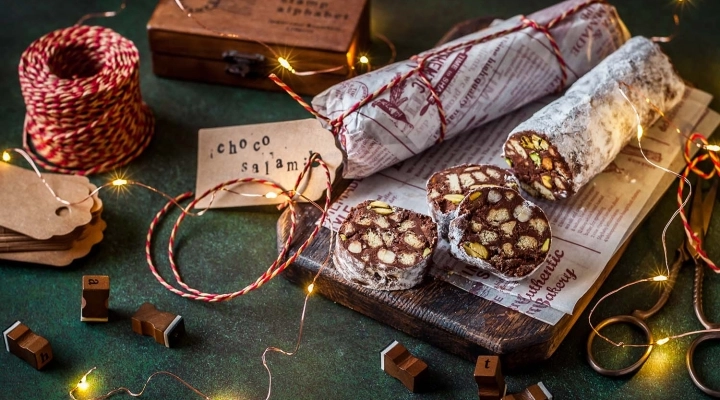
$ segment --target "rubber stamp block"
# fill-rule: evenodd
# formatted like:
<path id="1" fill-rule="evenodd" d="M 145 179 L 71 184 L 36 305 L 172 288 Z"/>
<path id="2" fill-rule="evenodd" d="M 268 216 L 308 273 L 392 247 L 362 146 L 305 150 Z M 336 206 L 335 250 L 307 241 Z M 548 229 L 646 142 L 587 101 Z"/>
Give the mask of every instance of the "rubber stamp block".
<path id="1" fill-rule="evenodd" d="M 505 391 L 505 381 L 501 371 L 499 356 L 478 356 L 474 373 L 475 380 L 478 386 L 479 396 L 479 400 L 500 400 Z"/>
<path id="2" fill-rule="evenodd" d="M 416 392 L 419 387 L 427 369 L 427 364 L 423 361 L 413 356 L 403 345 L 396 341 L 394 341 L 381 352 L 381 369 L 390 375 L 399 380 L 412 392 Z"/>
<path id="3" fill-rule="evenodd" d="M 17 321 L 3 332 L 4 343 L 7 351 L 24 360 L 38 370 L 42 369 L 46 365 L 52 360 L 53 356 L 51 345 L 46 339 L 34 333 L 25 325 Z"/>
<path id="4" fill-rule="evenodd" d="M 139 334 L 153 337 L 157 343 L 163 344 L 167 347 L 176 347 L 179 339 L 185 332 L 184 321 L 181 316 L 157 310 L 153 304 L 149 303 L 144 303 L 133 316 L 131 320 L 133 331 Z"/>
<path id="5" fill-rule="evenodd" d="M 110 281 L 108 276 L 102 275 L 87 275 L 82 278 L 81 322 L 108 322 L 109 297 L 110 291 Z"/>

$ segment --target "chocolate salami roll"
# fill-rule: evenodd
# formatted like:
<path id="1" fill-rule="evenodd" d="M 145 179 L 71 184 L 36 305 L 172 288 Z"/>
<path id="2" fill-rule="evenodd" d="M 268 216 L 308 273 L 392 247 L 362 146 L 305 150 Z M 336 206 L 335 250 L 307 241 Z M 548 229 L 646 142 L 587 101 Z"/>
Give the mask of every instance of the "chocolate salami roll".
<path id="1" fill-rule="evenodd" d="M 428 202 L 431 216 L 437 225 L 439 238 L 447 239 L 448 231 L 448 226 L 451 220 L 455 218 L 457 207 L 468 192 L 483 185 L 495 185 L 507 187 L 518 190 L 518 183 L 514 176 L 506 170 L 490 164 L 479 165 L 475 164 L 462 164 L 437 172 L 430 177 L 426 185 Z"/>
<path id="2" fill-rule="evenodd" d="M 368 200 L 354 207 L 339 229 L 333 259 L 337 270 L 346 280 L 372 289 L 389 290 L 398 290 L 411 288 L 422 281 L 437 243 L 436 225 L 430 217 L 407 210 L 391 206 L 383 202 Z"/>
<path id="3" fill-rule="evenodd" d="M 644 37 L 634 37 L 578 81 L 560 98 L 546 106 L 512 131 L 504 144 L 504 154 L 524 189 L 533 195 L 552 200 L 565 198 L 573 195 L 585 184 L 609 165 L 621 150 L 637 133 L 637 119 L 632 104 L 637 110 L 643 126 L 649 126 L 660 116 L 651 105 L 667 111 L 680 102 L 685 89 L 683 81 L 675 72 L 669 60 L 655 43 Z M 632 105 L 623 95 L 624 91 Z"/>
<path id="4" fill-rule="evenodd" d="M 410 60 L 401 61 L 342 82 L 317 95 L 312 101 L 313 109 L 329 119 L 319 118 L 322 125 L 335 132 L 345 154 L 343 178 L 363 178 L 417 154 L 443 140 L 464 133 L 569 85 L 618 48 L 630 37 L 613 6 L 605 2 L 590 0 L 567 0 L 526 16 L 515 16 L 492 26 L 419 54 Z"/>
<path id="5" fill-rule="evenodd" d="M 455 258 L 488 271 L 507 280 L 521 280 L 540 266 L 547 256 L 552 240 L 550 225 L 543 211 L 536 205 L 522 198 L 517 191 L 501 186 L 484 186 L 470 192 L 459 205 L 456 218 L 449 225 L 449 237 L 451 253 Z"/>

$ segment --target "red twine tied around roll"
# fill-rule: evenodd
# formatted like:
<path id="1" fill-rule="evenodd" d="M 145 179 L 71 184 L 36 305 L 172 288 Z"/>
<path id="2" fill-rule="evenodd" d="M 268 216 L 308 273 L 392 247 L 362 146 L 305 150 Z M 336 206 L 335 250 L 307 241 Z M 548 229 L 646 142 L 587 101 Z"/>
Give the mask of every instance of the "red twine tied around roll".
<path id="1" fill-rule="evenodd" d="M 557 91 L 563 91 L 567 82 L 567 65 L 561 53 L 558 45 L 550 30 L 568 17 L 595 3 L 605 3 L 605 0 L 588 0 L 569 9 L 550 21 L 545 25 L 541 25 L 534 21 L 522 16 L 519 25 L 476 39 L 426 53 L 422 57 L 416 56 L 410 58 L 417 63 L 416 67 L 402 75 L 398 75 L 392 80 L 350 107 L 335 119 L 331 119 L 318 113 L 278 77 L 273 73 L 268 77 L 284 90 L 304 108 L 316 117 L 325 121 L 332 127 L 332 131 L 335 136 L 339 134 L 345 117 L 357 111 L 366 104 L 370 103 L 388 90 L 415 75 L 429 90 L 433 98 L 438 111 L 438 117 L 440 121 L 440 132 L 437 142 L 443 141 L 446 135 L 447 127 L 446 114 L 440 98 L 431 82 L 424 73 L 425 64 L 433 58 L 465 49 L 527 28 L 531 28 L 544 34 L 549 41 L 554 55 L 557 59 L 561 74 L 561 81 Z"/>
<path id="2" fill-rule="evenodd" d="M 23 147 L 32 155 L 35 162 L 50 171 L 85 175 L 103 172 L 123 166 L 138 156 L 148 145 L 152 137 L 154 121 L 151 111 L 142 101 L 139 85 L 139 52 L 132 42 L 110 29 L 97 26 L 76 26 L 50 32 L 32 43 L 22 55 L 19 66 L 19 79 L 27 110 L 24 129 Z"/>

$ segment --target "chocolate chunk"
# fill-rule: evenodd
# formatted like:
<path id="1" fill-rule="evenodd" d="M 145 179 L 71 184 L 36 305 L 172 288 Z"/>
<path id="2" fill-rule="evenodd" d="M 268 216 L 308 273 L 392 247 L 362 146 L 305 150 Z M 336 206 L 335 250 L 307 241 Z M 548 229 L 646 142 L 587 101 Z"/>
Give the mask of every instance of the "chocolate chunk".
<path id="1" fill-rule="evenodd" d="M 373 289 L 390 290 L 408 289 L 421 282 L 431 259 L 437 243 L 436 224 L 427 216 L 389 205 L 383 202 L 368 200 L 354 207 L 339 229 L 333 259 L 338 272 L 348 281 Z"/>
<path id="2" fill-rule="evenodd" d="M 540 208 L 534 204 L 523 199 L 515 190 L 500 186 L 484 186 L 470 192 L 460 204 L 457 212 L 458 216 L 449 224 L 449 237 L 451 254 L 459 260 L 486 270 L 507 280 L 520 280 L 534 271 L 545 259 L 551 244 L 551 231 L 548 219 Z"/>
<path id="3" fill-rule="evenodd" d="M 485 164 L 480 165 L 474 164 L 462 164 L 437 172 L 430 177 L 426 185 L 428 202 L 431 216 L 438 226 L 438 235 L 442 238 L 447 239 L 449 222 L 457 215 L 457 207 L 468 192 L 483 185 L 493 185 L 504 186 L 518 190 L 518 182 L 511 173 L 506 170 L 493 165 Z"/>

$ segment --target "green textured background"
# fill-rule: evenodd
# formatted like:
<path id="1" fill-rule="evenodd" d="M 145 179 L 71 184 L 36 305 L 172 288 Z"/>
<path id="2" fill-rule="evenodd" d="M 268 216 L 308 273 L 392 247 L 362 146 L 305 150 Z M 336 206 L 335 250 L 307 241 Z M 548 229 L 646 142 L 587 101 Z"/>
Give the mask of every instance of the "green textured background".
<path id="1" fill-rule="evenodd" d="M 214 399 L 256 399 L 265 397 L 268 379 L 259 357 L 267 346 L 294 348 L 304 292 L 279 278 L 257 291 L 224 304 L 208 304 L 179 298 L 161 287 L 146 268 L 143 251 L 145 231 L 155 212 L 165 203 L 160 196 L 135 187 L 126 194 L 104 193 L 105 239 L 86 257 L 63 269 L 0 261 L 0 328 L 19 319 L 51 342 L 55 360 L 41 373 L 12 355 L 0 351 L 0 399 L 62 399 L 85 371 L 96 365 L 98 369 L 90 378 L 95 396 L 122 385 L 138 391 L 148 375 L 157 370 L 174 371 Z M 303 343 L 296 357 L 268 355 L 273 373 L 273 399 L 477 399 L 477 389 L 472 376 L 474 365 L 320 297 L 310 299 Z M 143 95 L 157 117 L 155 137 L 147 151 L 125 169 L 130 177 L 174 195 L 195 188 L 197 129 L 203 128 L 307 118 L 307 113 L 284 94 L 162 79 L 152 75 L 145 27 L 154 6 L 154 1 L 129 1 L 128 9 L 116 18 L 94 21 L 112 28 L 135 42 L 141 53 L 141 84 Z M 585 313 L 550 360 L 506 377 L 512 393 L 541 380 L 558 399 L 687 399 L 704 397 L 689 380 L 683 360 L 690 338 L 682 339 L 656 349 L 645 367 L 633 377 L 618 380 L 599 376 L 585 362 L 585 342 L 589 329 Z M 240 210 L 213 211 L 200 219 L 188 219 L 179 240 L 179 260 L 187 282 L 206 291 L 231 292 L 257 277 L 274 258 L 277 211 L 270 207 L 252 211 Z M 0 148 L 20 146 L 24 108 L 17 77 L 18 59 L 28 44 L 49 31 L 71 25 L 84 13 L 115 8 L 117 1 L 52 1 L 3 1 L 0 16 Z M 389 37 L 397 45 L 400 60 L 432 46 L 452 25 L 464 19 L 485 15 L 504 16 L 527 13 L 552 4 L 555 0 L 459 0 L 451 1 L 373 0 L 372 29 Z M 683 15 L 680 37 L 664 47 L 682 76 L 716 97 L 712 107 L 720 110 L 720 1 L 693 0 Z M 663 262 L 660 232 L 675 208 L 671 189 L 638 233 L 598 296 L 646 274 Z M 434 387 L 430 393 L 412 395 L 398 382 L 380 370 L 378 352 L 394 339 L 431 365 Z M 185 317 L 188 336 L 181 348 L 168 349 L 130 331 L 130 317 L 145 300 Z M 617 1 L 620 14 L 633 34 L 660 35 L 671 32 L 672 0 Z M 667 307 L 650 322 L 657 336 L 700 328 L 691 310 L 692 269 L 684 269 Z M 81 275 L 110 274 L 112 321 L 106 324 L 86 324 L 79 321 Z M 598 316 L 608 316 L 654 302 L 656 290 L 649 286 L 618 295 L 600 307 Z M 145 399 L 192 399 L 198 397 L 173 380 L 162 377 L 150 384 Z M 711 345 L 700 348 L 697 358 L 702 372 L 714 387 L 720 388 L 720 347 Z M 719 321 L 720 276 L 707 277 L 706 308 L 711 319 Z M 720 218 L 715 218 L 708 242 L 710 256 L 720 261 L 717 230 Z M 668 246 L 674 249 L 683 237 L 676 221 L 669 230 Z M 159 267 L 168 275 L 164 240 L 157 245 Z M 602 354 L 607 362 L 621 363 L 624 355 L 606 347 Z M 388 50 L 376 42 L 372 53 L 385 60 Z M 92 180 L 99 185 L 109 178 L 99 175 Z M 167 225 L 160 235 L 167 238 Z"/>

